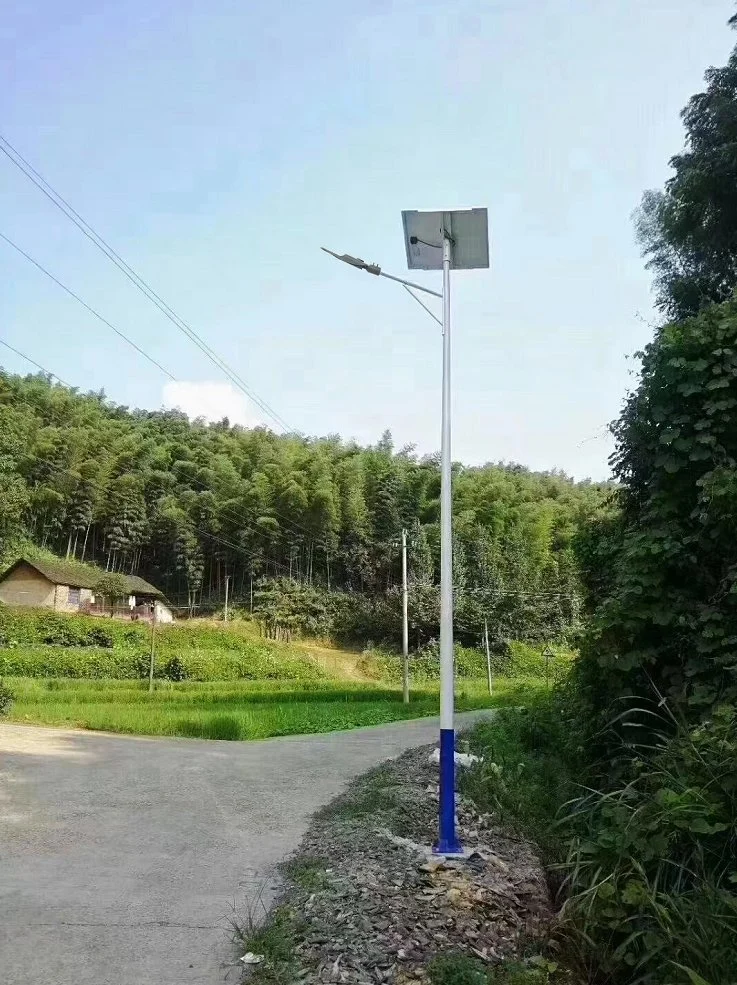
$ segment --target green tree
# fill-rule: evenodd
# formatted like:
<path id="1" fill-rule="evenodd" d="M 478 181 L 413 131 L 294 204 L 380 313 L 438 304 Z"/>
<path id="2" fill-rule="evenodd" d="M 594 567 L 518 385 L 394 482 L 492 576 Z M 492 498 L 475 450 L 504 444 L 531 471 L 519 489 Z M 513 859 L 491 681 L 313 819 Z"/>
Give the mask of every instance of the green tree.
<path id="1" fill-rule="evenodd" d="M 645 192 L 637 218 L 637 230 L 649 268 L 654 272 L 658 306 L 670 318 L 681 318 L 696 314 L 704 304 L 728 300 L 737 284 L 737 51 L 735 47 L 725 67 L 709 69 L 706 74 L 706 90 L 692 97 L 682 113 L 686 134 L 686 149 L 671 159 L 673 174 L 666 183 L 664 191 Z"/>
<path id="2" fill-rule="evenodd" d="M 621 523 L 604 527 L 607 535 L 599 541 L 598 565 L 611 568 L 608 577 L 596 576 L 606 592 L 597 605 L 582 664 L 593 705 L 605 713 L 621 696 L 648 698 L 661 693 L 686 716 L 700 716 L 720 701 L 737 701 L 737 667 L 734 656 L 737 639 L 737 301 L 710 307 L 696 317 L 664 326 L 642 355 L 641 380 L 614 428 L 617 446 L 612 465 L 623 486 L 619 495 L 623 511 Z"/>
<path id="3" fill-rule="evenodd" d="M 114 607 L 123 600 L 128 598 L 130 594 L 125 576 L 119 573 L 108 572 L 100 577 L 95 586 L 95 595 L 98 595 L 106 601 L 110 608 L 112 617 L 114 611 Z"/>
<path id="4" fill-rule="evenodd" d="M 289 578 L 365 597 L 351 618 L 375 639 L 396 639 L 396 597 L 386 597 L 399 584 L 401 528 L 410 530 L 410 577 L 423 584 L 426 617 L 418 618 L 428 633 L 436 633 L 433 599 L 439 573 L 439 468 L 436 456 L 418 460 L 410 446 L 395 453 L 389 433 L 367 448 L 332 437 L 315 439 L 190 421 L 181 412 L 130 410 L 107 401 L 102 393 L 82 395 L 37 376 L 19 377 L 0 372 L 0 521 L 5 554 L 17 556 L 24 536 L 56 554 L 86 559 L 110 570 L 139 573 L 172 595 L 215 606 L 222 605 L 226 572 L 236 602 L 250 601 L 251 580 Z M 562 584 L 565 553 L 587 510 L 602 494 L 596 486 L 575 483 L 561 474 L 538 475 L 518 466 L 500 463 L 469 469 L 455 467 L 456 577 L 461 576 L 468 594 L 510 578 L 516 586 L 528 579 L 533 589 L 555 571 L 556 584 Z M 518 600 L 509 617 L 526 637 L 535 638 L 548 626 L 549 612 L 541 606 L 531 611 Z M 574 591 L 579 577 L 574 568 L 570 578 Z"/>

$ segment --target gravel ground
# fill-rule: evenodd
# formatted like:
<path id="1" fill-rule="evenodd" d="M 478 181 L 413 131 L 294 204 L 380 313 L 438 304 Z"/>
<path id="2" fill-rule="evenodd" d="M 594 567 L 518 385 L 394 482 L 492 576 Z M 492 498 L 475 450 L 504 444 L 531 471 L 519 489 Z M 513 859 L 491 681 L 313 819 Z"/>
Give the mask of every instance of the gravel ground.
<path id="1" fill-rule="evenodd" d="M 427 982 L 427 964 L 439 954 L 462 953 L 491 964 L 518 954 L 522 946 L 544 936 L 552 915 L 547 885 L 541 864 L 530 844 L 504 836 L 488 815 L 480 815 L 469 801 L 459 797 L 458 816 L 459 832 L 470 857 L 459 861 L 434 858 L 430 849 L 438 810 L 438 768 L 428 762 L 432 745 L 411 751 L 357 779 L 349 790 L 316 816 L 296 856 L 286 867 L 290 885 L 270 930 L 246 940 L 246 946 L 266 952 L 266 962 L 252 966 L 246 976 L 254 983 L 345 983 L 358 984 Z M 269 955 L 271 938 L 281 941 L 276 954 Z M 283 948 L 285 938 L 293 936 L 293 947 Z"/>

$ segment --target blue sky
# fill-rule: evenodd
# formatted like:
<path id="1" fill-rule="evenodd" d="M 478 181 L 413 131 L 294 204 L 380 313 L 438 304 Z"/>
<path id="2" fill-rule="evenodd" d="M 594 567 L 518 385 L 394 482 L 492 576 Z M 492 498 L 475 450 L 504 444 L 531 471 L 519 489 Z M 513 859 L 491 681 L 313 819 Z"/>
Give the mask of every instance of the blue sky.
<path id="1" fill-rule="evenodd" d="M 454 279 L 454 457 L 472 464 L 507 458 L 540 469 L 562 468 L 578 477 L 605 477 L 610 444 L 603 427 L 617 414 L 635 366 L 630 356 L 652 335 L 650 280 L 635 244 L 631 216 L 643 190 L 664 183 L 669 157 L 683 145 L 679 110 L 701 85 L 707 65 L 724 63 L 736 37 L 726 26 L 732 0 L 474 0 L 353 3 L 220 0 L 36 0 L 7 11 L 0 29 L 0 131 L 292 427 L 309 434 L 339 433 L 368 443 L 390 427 L 397 441 L 430 453 L 439 446 L 440 332 L 402 289 L 341 265 L 319 252 L 320 244 L 365 257 L 400 275 L 405 268 L 400 215 L 403 208 L 486 204 L 491 220 L 492 270 L 460 273 Z M 0 161 L 0 228 L 185 383 L 172 394 L 163 376 L 0 241 L 0 336 L 82 390 L 103 388 L 118 403 L 153 408 L 174 400 L 191 412 L 226 413 L 246 421 L 263 416 L 225 386 L 216 369 L 3 157 Z M 1 364 L 25 373 L 23 361 L 2 351 Z M 417 275 L 437 287 L 437 274 Z"/>

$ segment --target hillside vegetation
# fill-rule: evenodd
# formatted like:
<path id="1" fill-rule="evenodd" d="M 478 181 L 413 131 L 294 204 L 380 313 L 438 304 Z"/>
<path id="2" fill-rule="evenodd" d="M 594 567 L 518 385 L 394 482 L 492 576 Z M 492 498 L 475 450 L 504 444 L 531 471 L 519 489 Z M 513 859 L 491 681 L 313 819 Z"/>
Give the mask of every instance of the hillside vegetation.
<path id="1" fill-rule="evenodd" d="M 310 642 L 288 643 L 261 638 L 255 625 L 243 622 L 224 624 L 195 620 L 159 627 L 155 639 L 154 688 L 149 692 L 151 628 L 145 624 L 0 606 L 0 697 L 11 720 L 152 735 L 180 735 L 203 738 L 245 739 L 342 729 L 438 714 L 438 661 L 431 651 L 412 659 L 412 703 L 403 704 L 400 661 L 397 655 L 380 651 L 351 652 Z M 495 658 L 495 694 L 488 696 L 485 659 L 478 650 L 457 649 L 459 711 L 518 703 L 523 697 L 545 688 L 542 653 L 526 648 Z"/>
<path id="2" fill-rule="evenodd" d="M 409 447 L 396 452 L 388 433 L 373 447 L 361 447 L 332 437 L 315 439 L 219 424 L 192 423 L 180 412 L 131 410 L 111 404 L 102 394 L 78 394 L 39 375 L 23 378 L 0 372 L 0 553 L 8 562 L 30 546 L 147 578 L 184 610 L 223 604 L 225 574 L 231 575 L 231 596 L 251 610 L 251 586 L 262 578 L 287 580 L 352 599 L 382 599 L 396 586 L 400 571 L 399 540 L 402 527 L 410 534 L 410 572 L 416 598 L 413 614 L 422 638 L 437 633 L 439 470 L 435 457 L 418 458 Z M 576 483 L 562 474 L 535 474 L 519 466 L 499 464 L 475 468 L 455 467 L 455 574 L 459 605 L 459 632 L 480 633 L 484 612 L 504 635 L 558 635 L 577 621 L 580 586 L 572 545 L 579 527 L 599 508 L 606 491 L 589 483 Z"/>

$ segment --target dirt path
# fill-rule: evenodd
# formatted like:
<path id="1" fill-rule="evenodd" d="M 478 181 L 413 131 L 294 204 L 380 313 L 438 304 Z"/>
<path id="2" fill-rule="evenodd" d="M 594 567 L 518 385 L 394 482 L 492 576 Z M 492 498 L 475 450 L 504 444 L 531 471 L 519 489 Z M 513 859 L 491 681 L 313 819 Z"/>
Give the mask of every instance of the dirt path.
<path id="1" fill-rule="evenodd" d="M 375 679 L 368 676 L 359 668 L 364 655 L 358 652 L 336 649 L 302 641 L 294 645 L 310 659 L 314 660 L 323 670 L 339 679 L 351 681 L 376 683 Z"/>
<path id="2" fill-rule="evenodd" d="M 239 980 L 227 934 L 231 906 L 262 894 L 268 903 L 275 889 L 275 865 L 297 848 L 313 812 L 338 794 L 352 777 L 389 757 L 435 738 L 438 722 L 426 719 L 349 732 L 244 743 L 177 739 L 150 739 L 12 725 L 0 726 L 0 963 L 3 985 L 169 985 L 235 983 Z M 459 720 L 469 724 L 478 715 L 466 715 Z"/>

